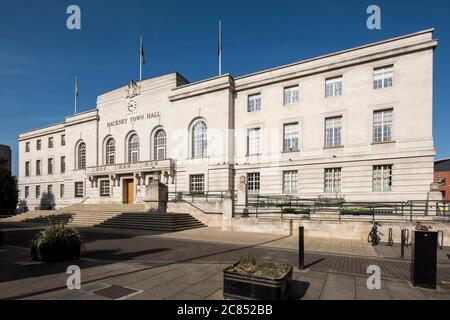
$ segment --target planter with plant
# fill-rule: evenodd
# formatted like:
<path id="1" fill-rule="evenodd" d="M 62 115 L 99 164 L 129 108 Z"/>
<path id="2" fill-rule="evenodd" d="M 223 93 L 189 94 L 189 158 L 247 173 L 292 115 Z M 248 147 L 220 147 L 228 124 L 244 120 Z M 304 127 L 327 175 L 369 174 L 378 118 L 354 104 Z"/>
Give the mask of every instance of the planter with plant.
<path id="1" fill-rule="evenodd" d="M 344 208 L 340 209 L 340 214 L 343 215 L 372 215 L 374 214 L 374 210 L 369 208 Z"/>
<path id="2" fill-rule="evenodd" d="M 45 230 L 38 233 L 31 242 L 31 255 L 33 260 L 47 262 L 57 262 L 74 260 L 78 260 L 81 254 L 83 246 L 81 235 L 77 229 L 67 227 L 62 223 L 51 223 L 51 225 Z"/>
<path id="3" fill-rule="evenodd" d="M 288 299 L 292 285 L 292 266 L 276 262 L 259 262 L 252 258 L 247 258 L 224 270 L 224 285 L 223 292 L 224 298 L 229 299 L 258 300 L 284 300 Z"/>
<path id="4" fill-rule="evenodd" d="M 311 213 L 311 209 L 309 208 L 283 208 L 282 211 L 283 214 L 304 214 L 309 215 Z"/>

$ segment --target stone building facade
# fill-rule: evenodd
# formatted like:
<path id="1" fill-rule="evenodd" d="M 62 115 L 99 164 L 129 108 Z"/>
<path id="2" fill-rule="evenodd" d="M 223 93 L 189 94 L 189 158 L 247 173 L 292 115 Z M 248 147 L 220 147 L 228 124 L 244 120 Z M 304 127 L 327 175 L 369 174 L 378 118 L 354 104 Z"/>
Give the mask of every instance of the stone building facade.
<path id="1" fill-rule="evenodd" d="M 302 198 L 329 197 L 342 197 L 350 201 L 389 201 L 424 200 L 432 182 L 435 152 L 432 132 L 433 92 L 433 53 L 437 45 L 431 29 L 235 78 L 229 74 L 191 83 L 177 72 L 127 85 L 99 96 L 95 109 L 65 118 L 61 123 L 19 134 L 19 184 L 21 197 L 34 207 L 44 192 L 54 193 L 57 207 L 77 203 L 141 203 L 145 195 L 145 187 L 153 179 L 159 179 L 169 186 L 169 192 L 197 193 L 233 190 L 243 176 L 247 178 L 249 193 L 265 195 L 292 194 Z"/>

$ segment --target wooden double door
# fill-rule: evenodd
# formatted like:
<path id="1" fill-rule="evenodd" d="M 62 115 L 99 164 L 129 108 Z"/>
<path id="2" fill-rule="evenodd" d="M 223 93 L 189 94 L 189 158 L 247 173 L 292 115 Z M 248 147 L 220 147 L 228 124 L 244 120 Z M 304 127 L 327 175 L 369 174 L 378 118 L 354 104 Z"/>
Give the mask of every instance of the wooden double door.
<path id="1" fill-rule="evenodd" d="M 128 204 L 134 204 L 135 200 L 134 184 L 134 180 L 132 179 L 128 179 L 123 181 L 124 190 L 123 191 L 123 203 Z"/>

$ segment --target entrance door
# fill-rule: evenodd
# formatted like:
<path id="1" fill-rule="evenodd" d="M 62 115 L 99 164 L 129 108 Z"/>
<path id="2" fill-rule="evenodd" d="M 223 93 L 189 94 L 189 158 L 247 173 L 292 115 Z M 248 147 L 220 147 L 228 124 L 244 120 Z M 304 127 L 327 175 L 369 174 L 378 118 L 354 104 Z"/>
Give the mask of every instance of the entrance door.
<path id="1" fill-rule="evenodd" d="M 134 181 L 132 180 L 125 180 L 124 187 L 124 203 L 129 204 L 133 204 L 134 202 Z"/>

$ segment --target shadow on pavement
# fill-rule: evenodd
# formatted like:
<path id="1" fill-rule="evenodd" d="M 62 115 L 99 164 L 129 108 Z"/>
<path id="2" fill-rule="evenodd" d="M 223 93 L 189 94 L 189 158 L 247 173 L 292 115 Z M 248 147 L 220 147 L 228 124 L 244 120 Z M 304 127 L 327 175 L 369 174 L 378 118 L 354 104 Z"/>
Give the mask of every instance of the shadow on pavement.
<path id="1" fill-rule="evenodd" d="M 310 286 L 310 283 L 296 280 L 293 280 L 292 285 L 291 293 L 289 299 L 290 300 L 299 300 L 303 298 L 306 294 L 306 293 Z"/>

